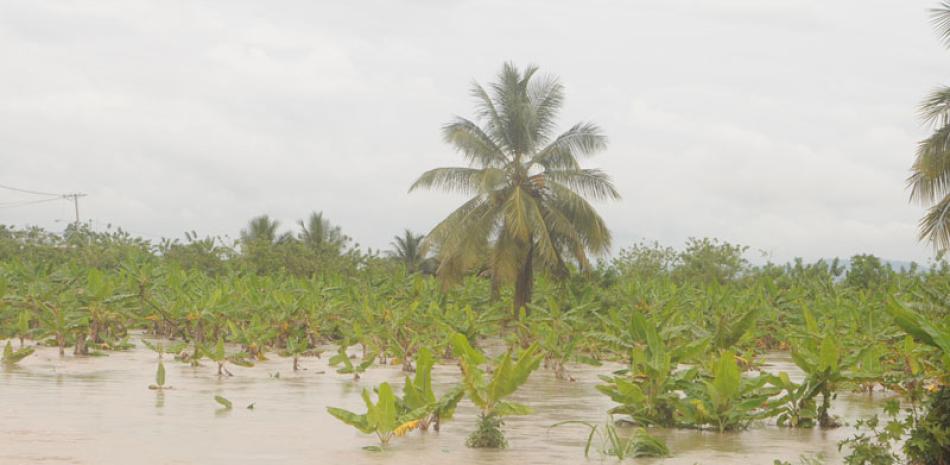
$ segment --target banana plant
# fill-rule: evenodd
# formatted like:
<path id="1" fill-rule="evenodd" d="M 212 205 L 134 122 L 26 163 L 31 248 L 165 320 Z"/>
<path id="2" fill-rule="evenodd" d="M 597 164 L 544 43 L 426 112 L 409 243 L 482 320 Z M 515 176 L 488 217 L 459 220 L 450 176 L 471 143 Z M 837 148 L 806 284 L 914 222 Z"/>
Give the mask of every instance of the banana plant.
<path id="1" fill-rule="evenodd" d="M 722 310 L 717 317 L 715 323 L 715 328 L 710 335 L 711 347 L 718 350 L 733 350 L 740 342 L 755 326 L 758 319 L 759 312 L 757 308 L 752 308 L 742 313 L 738 316 Z"/>
<path id="2" fill-rule="evenodd" d="M 206 345 L 201 345 L 201 354 L 217 364 L 217 372 L 218 376 L 234 376 L 227 368 L 225 364 L 230 363 L 238 366 L 247 367 L 253 366 L 253 362 L 247 360 L 247 354 L 242 352 L 227 354 L 223 340 L 219 338 L 217 342 L 213 347 Z"/>
<path id="3" fill-rule="evenodd" d="M 219 326 L 225 321 L 221 316 L 221 312 L 226 305 L 224 292 L 221 286 L 214 283 L 205 282 L 200 279 L 193 280 L 189 279 L 189 287 L 178 294 L 179 306 L 187 309 L 184 317 L 188 331 L 187 337 L 190 337 L 193 345 L 193 352 L 191 356 L 191 364 L 197 364 L 202 354 L 202 349 L 205 345 L 206 336 L 210 333 L 212 337 L 218 337 Z"/>
<path id="4" fill-rule="evenodd" d="M 935 349 L 939 360 L 935 367 L 939 376 L 946 385 L 950 381 L 950 325 L 946 321 L 941 324 L 936 321 L 932 322 L 920 314 L 907 308 L 895 299 L 889 298 L 887 309 L 897 325 L 916 340 Z"/>
<path id="5" fill-rule="evenodd" d="M 387 445 L 394 436 L 399 437 L 418 427 L 419 421 L 417 417 L 418 413 L 414 412 L 400 416 L 398 405 L 398 400 L 389 384 L 384 382 L 376 388 L 377 396 L 377 402 L 372 401 L 370 391 L 364 387 L 362 397 L 367 410 L 365 414 L 358 414 L 336 407 L 327 407 L 328 413 L 347 424 L 354 427 L 364 434 L 375 434 L 382 445 Z"/>
<path id="6" fill-rule="evenodd" d="M 807 379 L 801 384 L 793 382 L 786 372 L 781 372 L 773 378 L 771 383 L 783 392 L 776 402 L 778 414 L 776 421 L 778 426 L 794 428 L 809 428 L 816 425 L 818 416 L 815 400 L 815 386 L 811 384 L 811 380 Z"/>
<path id="7" fill-rule="evenodd" d="M 114 279 L 97 269 L 92 269 L 87 272 L 85 286 L 77 290 L 77 297 L 78 309 L 82 317 L 74 320 L 74 326 L 76 334 L 76 354 L 89 354 L 88 344 L 95 344 L 99 348 L 114 348 L 105 341 L 113 341 L 126 335 L 125 321 L 129 319 L 123 310 L 124 302 L 135 295 L 119 293 Z"/>
<path id="8" fill-rule="evenodd" d="M 373 353 L 364 358 L 361 363 L 354 365 L 351 360 L 346 350 L 349 344 L 345 342 L 338 347 L 338 353 L 329 359 L 329 364 L 332 366 L 343 365 L 335 371 L 341 374 L 353 374 L 353 381 L 359 381 L 361 373 L 365 372 L 376 361 L 377 354 Z"/>
<path id="9" fill-rule="evenodd" d="M 931 353 L 926 346 L 917 343 L 911 335 L 907 334 L 903 339 L 902 343 L 893 345 L 894 355 L 897 359 L 895 365 L 883 376 L 885 388 L 899 394 L 909 403 L 912 410 L 916 412 L 924 402 L 927 397 L 927 386 L 929 378 L 925 360 Z"/>
<path id="10" fill-rule="evenodd" d="M 862 377 L 858 387 L 862 391 L 872 395 L 875 387 L 879 384 L 883 384 L 885 375 L 887 370 L 885 363 L 889 351 L 887 346 L 882 343 L 871 343 L 862 353 L 861 358 L 857 360 L 855 371 L 861 373 Z"/>
<path id="11" fill-rule="evenodd" d="M 579 345 L 588 340 L 587 336 L 588 326 L 586 311 L 591 304 L 583 304 L 563 310 L 556 299 L 548 297 L 545 306 L 527 304 L 532 310 L 532 321 L 529 326 L 531 337 L 538 342 L 544 355 L 544 368 L 552 367 L 557 379 L 575 381 L 567 372 L 566 364 L 570 362 L 577 362 L 596 366 L 601 365 L 599 361 L 579 353 Z"/>
<path id="12" fill-rule="evenodd" d="M 384 319 L 389 350 L 401 361 L 403 372 L 413 372 L 412 359 L 414 354 L 422 344 L 424 339 L 419 328 L 425 328 L 429 325 L 423 321 L 423 316 L 419 310 L 420 302 L 416 300 L 406 305 L 393 305 L 391 314 Z"/>
<path id="13" fill-rule="evenodd" d="M 22 347 L 19 349 L 14 350 L 10 341 L 8 340 L 4 348 L 1 362 L 6 365 L 13 365 L 17 363 L 33 353 L 34 353 L 34 347 Z"/>
<path id="14" fill-rule="evenodd" d="M 166 353 L 176 354 L 185 348 L 187 344 L 183 342 L 179 342 L 171 344 L 166 347 L 165 343 L 159 342 L 153 343 L 147 340 L 142 339 L 143 344 L 158 355 L 156 377 L 156 383 L 148 386 L 152 390 L 158 390 L 171 389 L 171 386 L 165 386 L 166 376 L 166 370 L 163 361 L 163 355 Z"/>
<path id="15" fill-rule="evenodd" d="M 239 344 L 242 346 L 243 351 L 259 361 L 267 360 L 265 353 L 269 344 L 276 336 L 278 332 L 274 327 L 263 321 L 259 315 L 253 315 L 245 325 L 239 325 L 230 319 L 226 323 L 231 335 L 230 340 Z"/>
<path id="16" fill-rule="evenodd" d="M 31 337 L 33 333 L 32 323 L 33 321 L 33 317 L 31 312 L 27 310 L 23 310 L 18 314 L 15 329 L 15 335 L 18 339 L 20 348 L 24 348 L 24 340 Z"/>
<path id="17" fill-rule="evenodd" d="M 436 321 L 447 331 L 451 333 L 460 333 L 464 335 L 471 346 L 475 347 L 479 338 L 486 335 L 498 322 L 508 317 L 496 307 L 491 307 L 479 312 L 474 311 L 470 305 L 461 306 L 454 304 L 446 306 L 445 313 Z"/>
<path id="18" fill-rule="evenodd" d="M 157 353 L 159 361 L 163 359 L 164 354 L 177 354 L 187 347 L 187 343 L 179 341 L 166 344 L 162 342 L 152 342 L 142 338 L 141 342 L 149 349 Z"/>
<path id="19" fill-rule="evenodd" d="M 292 357 L 293 370 L 295 372 L 300 370 L 299 358 L 312 353 L 308 338 L 295 335 L 291 335 L 286 340 L 286 346 L 283 355 Z"/>
<path id="20" fill-rule="evenodd" d="M 600 376 L 604 383 L 596 388 L 620 405 L 611 409 L 608 413 L 628 415 L 635 423 L 645 426 L 655 425 L 668 427 L 676 425 L 675 415 L 680 401 L 679 392 L 695 382 L 699 372 L 694 368 L 679 371 L 676 366 L 692 360 L 707 347 L 705 340 L 676 344 L 662 337 L 657 325 L 637 311 L 631 316 L 626 339 L 618 339 L 615 343 L 630 347 L 630 361 L 628 368 L 614 372 L 613 376 Z"/>
<path id="21" fill-rule="evenodd" d="M 65 348 L 67 341 L 67 337 L 71 328 L 68 310 L 62 302 L 43 302 L 44 311 L 40 318 L 45 331 L 53 336 L 60 355 L 61 357 L 65 355 Z"/>
<path id="22" fill-rule="evenodd" d="M 441 422 L 451 418 L 458 403 L 464 395 L 464 387 L 460 385 L 454 387 L 441 397 L 437 398 L 432 388 L 431 372 L 434 364 L 434 360 L 431 350 L 424 346 L 418 353 L 416 365 L 416 371 L 413 378 L 406 376 L 403 392 L 403 401 L 405 405 L 405 410 L 424 412 L 419 418 L 419 430 L 426 431 L 431 426 L 437 433 L 440 429 Z"/>
<path id="23" fill-rule="evenodd" d="M 456 333 L 451 336 L 450 342 L 455 353 L 459 358 L 465 392 L 470 400 L 480 409 L 478 429 L 467 438 L 466 445 L 473 448 L 507 448 L 507 442 L 500 428 L 503 424 L 503 417 L 513 415 L 525 415 L 531 413 L 531 409 L 524 405 L 505 400 L 526 382 L 531 373 L 540 365 L 542 356 L 536 343 L 523 350 L 515 362 L 511 349 L 493 364 L 490 380 L 481 366 L 488 361 L 484 354 L 472 347 L 464 334 Z"/>
<path id="24" fill-rule="evenodd" d="M 770 397 L 778 393 L 778 389 L 766 387 L 772 377 L 764 375 L 753 377 L 743 377 L 734 352 L 724 350 L 711 364 L 711 377 L 689 386 L 686 390 L 686 397 L 678 405 L 678 413 L 683 424 L 701 428 L 710 426 L 720 432 L 742 430 L 747 429 L 751 422 L 773 416 L 776 412 L 773 403 L 769 401 Z"/>
<path id="25" fill-rule="evenodd" d="M 805 340 L 793 347 L 792 354 L 793 362 L 806 374 L 804 383 L 809 384 L 810 388 L 807 392 L 811 398 L 819 394 L 823 397 L 817 409 L 818 423 L 821 428 L 831 428 L 839 426 L 837 422 L 830 414 L 831 402 L 835 396 L 839 385 L 846 382 L 859 383 L 867 380 L 868 376 L 857 373 L 854 369 L 863 356 L 863 350 L 853 353 L 846 353 L 839 344 L 834 336 L 826 334 L 818 345 L 813 339 Z"/>

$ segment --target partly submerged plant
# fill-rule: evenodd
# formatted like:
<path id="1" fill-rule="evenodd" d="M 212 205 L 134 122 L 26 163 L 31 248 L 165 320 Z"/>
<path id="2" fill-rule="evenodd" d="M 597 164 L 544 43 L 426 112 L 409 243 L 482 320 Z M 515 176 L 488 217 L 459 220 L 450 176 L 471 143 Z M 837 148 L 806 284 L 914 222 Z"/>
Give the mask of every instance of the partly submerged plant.
<path id="1" fill-rule="evenodd" d="M 341 374 L 352 374 L 354 381 L 360 380 L 360 374 L 364 372 L 373 364 L 377 357 L 376 353 L 369 354 L 360 364 L 354 365 L 346 351 L 348 345 L 344 343 L 339 346 L 338 353 L 329 359 L 329 364 L 332 366 L 343 365 L 335 371 Z"/>
<path id="2" fill-rule="evenodd" d="M 213 361 L 217 364 L 217 373 L 220 377 L 221 375 L 234 376 L 227 368 L 225 364 L 229 363 L 240 366 L 247 367 L 253 366 L 253 363 L 246 359 L 246 354 L 242 352 L 232 354 L 228 354 L 225 350 L 223 339 L 219 339 L 214 347 L 202 346 L 202 351 L 203 355 Z"/>
<path id="3" fill-rule="evenodd" d="M 14 350 L 10 341 L 8 339 L 3 351 L 2 359 L 0 359 L 4 364 L 11 365 L 15 364 L 30 355 L 34 352 L 34 348 L 30 347 L 25 347 L 15 350 Z"/>
<path id="4" fill-rule="evenodd" d="M 836 395 L 838 385 L 844 382 L 858 382 L 864 378 L 851 370 L 861 358 L 861 354 L 846 355 L 834 337 L 829 335 L 824 337 L 819 346 L 812 342 L 803 343 L 795 347 L 792 352 L 793 361 L 806 375 L 804 382 L 809 388 L 803 399 L 809 399 L 821 394 L 822 400 L 817 407 L 818 425 L 823 428 L 830 428 L 837 427 L 839 423 L 830 415 L 831 401 Z"/>
<path id="5" fill-rule="evenodd" d="M 455 354 L 459 357 L 465 391 L 471 401 L 480 409 L 478 429 L 467 440 L 466 445 L 475 448 L 505 448 L 507 443 L 500 429 L 503 424 L 502 417 L 512 415 L 524 415 L 531 412 L 530 407 L 505 400 L 527 381 L 528 377 L 540 364 L 542 356 L 538 354 L 539 348 L 537 344 L 533 344 L 519 354 L 518 360 L 514 362 L 512 351 L 506 352 L 494 365 L 490 379 L 486 379 L 488 375 L 480 366 L 488 361 L 483 353 L 471 347 L 464 335 L 457 333 L 452 335 L 450 340 Z"/>
<path id="6" fill-rule="evenodd" d="M 802 384 L 794 383 L 785 371 L 772 378 L 772 384 L 782 390 L 783 394 L 778 398 L 777 407 L 779 414 L 776 421 L 778 426 L 797 428 L 807 428 L 815 426 L 817 422 L 817 409 L 814 398 L 815 388 L 807 378 Z"/>
<path id="7" fill-rule="evenodd" d="M 161 342 L 151 342 L 143 338 L 141 341 L 145 346 L 158 354 L 158 359 L 162 360 L 164 354 L 169 353 L 174 355 L 182 351 L 188 344 L 184 342 L 179 342 L 166 344 Z"/>
<path id="8" fill-rule="evenodd" d="M 416 363 L 416 372 L 413 378 L 406 376 L 402 400 L 405 406 L 405 410 L 421 412 L 422 414 L 419 418 L 419 429 L 425 431 L 431 426 L 435 431 L 439 431 L 441 422 L 451 418 L 458 403 L 464 395 L 464 387 L 460 385 L 453 388 L 441 397 L 437 398 L 432 388 L 431 371 L 434 364 L 434 359 L 430 350 L 424 347 L 418 353 Z"/>
<path id="9" fill-rule="evenodd" d="M 214 400 L 221 406 L 223 410 L 231 410 L 233 406 L 232 402 L 226 398 L 222 396 L 218 395 L 214 395 Z"/>
<path id="10" fill-rule="evenodd" d="M 574 420 L 555 423 L 551 428 L 566 425 L 583 425 L 590 429 L 584 452 L 585 458 L 589 457 L 591 449 L 598 443 L 595 450 L 602 457 L 614 457 L 619 460 L 623 460 L 628 457 L 666 457 L 670 455 L 669 450 L 664 441 L 651 435 L 642 427 L 637 427 L 630 435 L 622 435 L 612 418 L 608 417 L 607 421 L 601 425 L 585 421 Z"/>
<path id="11" fill-rule="evenodd" d="M 161 342 L 152 343 L 144 339 L 142 341 L 144 345 L 158 354 L 158 365 L 156 375 L 156 384 L 150 385 L 148 389 L 156 390 L 171 389 L 171 386 L 165 386 L 166 372 L 163 360 L 163 356 L 165 352 L 176 353 L 182 350 L 187 344 L 183 342 L 169 344 L 168 346 Z"/>
<path id="12" fill-rule="evenodd" d="M 158 365 L 156 375 L 156 384 L 150 385 L 148 389 L 156 390 L 171 389 L 171 386 L 165 386 L 166 376 L 166 371 L 162 360 L 159 358 Z"/>
<path id="13" fill-rule="evenodd" d="M 819 394 L 822 396 L 822 401 L 817 407 L 818 423 L 821 428 L 830 428 L 837 427 L 839 423 L 830 415 L 831 401 L 835 396 L 839 385 L 845 382 L 860 382 L 867 378 L 854 370 L 863 358 L 864 350 L 850 351 L 842 346 L 835 335 L 829 333 L 819 338 L 815 336 L 821 334 L 818 325 L 810 311 L 805 309 L 803 313 L 807 332 L 810 336 L 801 340 L 794 346 L 791 354 L 794 362 L 806 375 L 803 383 L 808 384 L 810 388 L 805 398 L 811 398 Z"/>
<path id="14" fill-rule="evenodd" d="M 17 319 L 16 324 L 14 328 L 16 337 L 19 339 L 19 344 L 20 348 L 24 348 L 24 339 L 30 337 L 34 330 L 31 328 L 33 318 L 31 312 L 25 310 L 20 312 Z"/>
<path id="15" fill-rule="evenodd" d="M 935 370 L 944 381 L 950 384 L 950 326 L 946 322 L 942 325 L 935 321 L 931 321 L 922 315 L 905 307 L 895 299 L 890 298 L 887 309 L 897 325 L 916 340 L 936 349 L 939 359 L 939 363 Z"/>
<path id="16" fill-rule="evenodd" d="M 904 446 L 905 453 L 916 463 L 927 464 L 944 464 L 950 462 L 950 386 L 946 383 L 950 382 L 950 328 L 945 321 L 942 326 L 936 322 L 932 322 L 918 313 L 904 307 L 892 298 L 888 310 L 902 329 L 915 339 L 937 350 L 939 361 L 936 365 L 938 381 L 943 383 L 930 398 L 923 417 L 912 416 L 916 419 L 909 432 L 909 437 Z"/>
<path id="17" fill-rule="evenodd" d="M 292 357 L 293 367 L 293 371 L 295 372 L 299 370 L 299 358 L 309 353 L 310 349 L 309 340 L 305 337 L 292 336 L 287 339 L 285 354 Z"/>
<path id="18" fill-rule="evenodd" d="M 772 377 L 764 375 L 753 377 L 743 377 L 737 363 L 735 354 L 730 351 L 724 351 L 711 364 L 711 378 L 692 385 L 686 390 L 687 398 L 678 404 L 678 413 L 682 418 L 683 423 L 696 427 L 711 426 L 720 432 L 746 429 L 752 421 L 772 416 L 775 412 L 769 398 L 779 390 L 764 388 Z"/>
<path id="19" fill-rule="evenodd" d="M 336 418 L 366 434 L 375 434 L 382 445 L 387 445 L 393 436 L 401 436 L 419 426 L 418 412 L 411 412 L 406 415 L 399 415 L 398 400 L 389 384 L 384 382 L 377 387 L 377 402 L 372 402 L 369 389 L 363 388 L 362 397 L 368 411 L 363 414 L 358 414 L 342 409 L 334 407 L 327 407 L 327 411 Z"/>
<path id="20" fill-rule="evenodd" d="M 701 340 L 677 345 L 662 336 L 659 327 L 639 312 L 634 312 L 623 337 L 600 336 L 624 347 L 629 347 L 630 361 L 628 368 L 615 372 L 613 376 L 600 376 L 606 384 L 598 385 L 597 389 L 619 404 L 610 410 L 610 414 L 624 414 L 640 425 L 675 426 L 675 416 L 681 399 L 678 393 L 694 383 L 697 376 L 697 369 L 677 370 L 677 365 L 691 360 L 704 349 L 707 341 Z"/>

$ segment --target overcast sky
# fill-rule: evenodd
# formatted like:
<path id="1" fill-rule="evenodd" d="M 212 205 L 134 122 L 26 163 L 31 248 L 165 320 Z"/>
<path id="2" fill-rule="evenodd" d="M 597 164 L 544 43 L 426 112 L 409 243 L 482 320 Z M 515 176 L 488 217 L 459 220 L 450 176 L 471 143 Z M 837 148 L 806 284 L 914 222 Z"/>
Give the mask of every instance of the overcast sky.
<path id="1" fill-rule="evenodd" d="M 79 213 L 100 228 L 111 222 L 148 238 L 180 237 L 184 231 L 235 236 L 250 217 L 267 212 L 289 228 L 311 211 L 321 211 L 364 246 L 384 247 L 405 227 L 425 233 L 463 199 L 429 191 L 407 194 L 408 185 L 425 169 L 462 164 L 461 157 L 441 141 L 439 127 L 455 115 L 472 116 L 471 81 L 491 82 L 504 61 L 539 64 L 541 71 L 559 76 L 567 91 L 561 127 L 585 120 L 598 123 L 609 137 L 609 149 L 584 163 L 611 174 L 624 200 L 599 206 L 614 235 L 614 251 L 643 239 L 679 246 L 690 236 L 711 236 L 765 250 L 777 261 L 871 253 L 894 260 L 927 260 L 933 253 L 916 240 L 916 224 L 923 208 L 908 203 L 905 181 L 917 141 L 928 133 L 916 117 L 916 105 L 931 88 L 950 81 L 950 51 L 943 49 L 927 17 L 936 0 L 843 0 L 439 1 L 99 1 L 95 2 L 3 0 L 0 9 L 0 184 L 48 192 L 84 192 Z M 0 223 L 61 229 L 72 217 L 72 204 L 57 202 L 0 208 Z M 0 205 L 39 198 L 0 190 Z"/>

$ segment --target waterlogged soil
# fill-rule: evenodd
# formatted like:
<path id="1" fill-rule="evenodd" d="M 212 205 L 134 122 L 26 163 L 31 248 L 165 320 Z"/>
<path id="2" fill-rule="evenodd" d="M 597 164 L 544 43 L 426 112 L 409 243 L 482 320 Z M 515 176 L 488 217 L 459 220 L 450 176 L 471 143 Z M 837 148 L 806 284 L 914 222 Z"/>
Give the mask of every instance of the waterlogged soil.
<path id="1" fill-rule="evenodd" d="M 173 389 L 157 392 L 146 388 L 154 382 L 157 355 L 143 347 L 127 352 L 114 352 L 105 357 L 59 357 L 56 348 L 43 348 L 14 367 L 0 367 L 0 464 L 87 464 L 91 465 L 164 464 L 226 465 L 245 464 L 520 464 L 582 463 L 587 431 L 577 426 L 549 427 L 564 420 L 585 420 L 602 423 L 612 403 L 595 389 L 599 376 L 617 367 L 575 367 L 570 371 L 576 382 L 558 381 L 548 369 L 536 372 L 513 399 L 534 407 L 534 415 L 508 419 L 505 428 L 510 445 L 506 450 L 475 450 L 464 447 L 466 434 L 475 427 L 475 408 L 464 400 L 452 421 L 445 423 L 439 433 L 414 432 L 395 440 L 381 453 L 361 449 L 376 444 L 376 437 L 362 434 L 325 413 L 327 405 L 362 411 L 361 389 L 387 380 L 400 391 L 405 376 L 398 366 L 374 366 L 357 382 L 327 366 L 327 357 L 302 359 L 303 371 L 293 373 L 291 360 L 275 356 L 250 368 L 231 367 L 234 377 L 218 377 L 213 363 L 195 367 L 166 359 L 167 382 Z M 832 430 L 789 430 L 765 421 L 742 433 L 652 429 L 650 433 L 666 439 L 673 456 L 665 459 L 636 459 L 639 464 L 771 464 L 775 458 L 798 463 L 800 455 L 824 454 L 830 463 L 841 462 L 836 443 L 854 432 L 847 426 Z M 873 395 L 841 393 L 834 403 L 834 412 L 847 422 L 875 413 L 888 394 L 879 392 Z M 458 367 L 448 364 L 435 367 L 432 381 L 437 392 L 447 390 L 458 378 Z M 767 371 L 787 371 L 795 379 L 802 375 L 785 355 L 776 353 L 765 358 Z M 231 399 L 235 408 L 226 412 L 213 399 L 216 394 Z M 589 462 L 601 462 L 596 455 Z"/>

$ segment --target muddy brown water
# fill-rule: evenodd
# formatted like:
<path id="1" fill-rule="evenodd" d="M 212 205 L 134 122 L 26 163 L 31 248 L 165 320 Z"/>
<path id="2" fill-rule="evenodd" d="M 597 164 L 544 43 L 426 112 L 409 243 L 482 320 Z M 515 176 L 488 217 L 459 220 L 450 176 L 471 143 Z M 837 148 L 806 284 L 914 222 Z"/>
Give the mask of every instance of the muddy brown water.
<path id="1" fill-rule="evenodd" d="M 578 380 L 573 383 L 557 380 L 549 370 L 538 370 L 513 399 L 534 407 L 534 415 L 507 419 L 505 430 L 511 447 L 505 450 L 474 450 L 464 447 L 465 436 L 475 427 L 475 409 L 464 400 L 453 420 L 444 424 L 441 432 L 415 433 L 394 440 L 384 452 L 365 451 L 362 447 L 376 444 L 375 436 L 363 435 L 326 413 L 327 405 L 362 411 L 361 389 L 386 380 L 400 390 L 405 376 L 398 366 L 375 366 L 358 381 L 336 373 L 324 359 L 303 358 L 304 371 L 293 373 L 291 361 L 275 355 L 251 368 L 230 367 L 235 376 L 219 378 L 212 363 L 194 367 L 166 359 L 167 382 L 174 389 L 162 392 L 146 389 L 154 381 L 156 354 L 142 347 L 132 351 L 111 353 L 106 357 L 59 357 L 55 348 L 42 348 L 15 367 L 0 367 L 0 464 L 86 464 L 90 465 L 165 464 L 225 465 L 246 464 L 529 464 L 582 463 L 586 431 L 581 427 L 548 428 L 556 422 L 579 419 L 602 423 L 612 403 L 595 389 L 598 374 L 607 374 L 613 367 L 575 367 L 570 373 Z M 853 433 L 849 426 L 831 430 L 788 430 L 765 421 L 740 434 L 656 429 L 650 432 L 666 440 L 673 456 L 665 459 L 635 459 L 636 464 L 771 464 L 775 458 L 797 463 L 802 454 L 824 453 L 829 463 L 841 463 L 836 443 Z M 848 421 L 875 413 L 887 395 L 879 392 L 870 397 L 864 394 L 841 394 L 833 405 L 836 414 Z M 434 368 L 433 381 L 436 391 L 448 389 L 458 378 L 457 366 L 443 364 Z M 798 378 L 801 374 L 783 353 L 766 356 L 769 372 L 785 371 Z M 234 402 L 234 410 L 221 411 L 212 398 L 220 394 Z M 601 462 L 594 454 L 588 461 Z M 253 411 L 244 407 L 253 402 Z"/>

